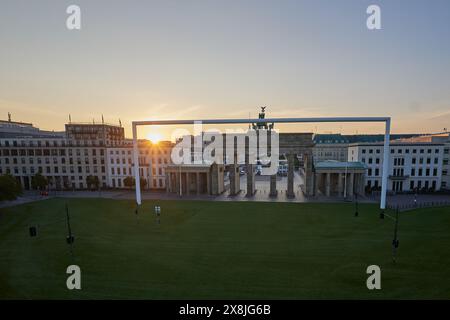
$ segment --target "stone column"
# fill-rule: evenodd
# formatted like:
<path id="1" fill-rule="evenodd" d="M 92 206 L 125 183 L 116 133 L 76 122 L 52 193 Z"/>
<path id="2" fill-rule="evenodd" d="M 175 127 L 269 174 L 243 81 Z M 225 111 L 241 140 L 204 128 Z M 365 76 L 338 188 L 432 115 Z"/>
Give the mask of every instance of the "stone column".
<path id="1" fill-rule="evenodd" d="M 304 176 L 305 182 L 304 180 L 305 187 L 305 191 L 307 196 L 311 196 L 314 195 L 314 184 L 313 163 L 313 159 L 312 154 L 308 152 L 303 154 L 304 164 Z"/>
<path id="2" fill-rule="evenodd" d="M 199 195 L 200 193 L 201 188 L 200 183 L 200 173 L 198 172 L 196 172 L 196 194 Z"/>
<path id="3" fill-rule="evenodd" d="M 175 192 L 179 195 L 181 195 L 180 191 L 181 187 L 180 189 L 181 183 L 181 178 L 179 170 L 177 170 L 177 172 L 175 174 L 175 178 L 176 182 L 175 185 L 176 189 Z"/>
<path id="4" fill-rule="evenodd" d="M 349 175 L 348 184 L 348 197 L 353 197 L 354 193 L 354 174 L 352 171 Z"/>
<path id="5" fill-rule="evenodd" d="M 277 174 L 275 174 L 270 176 L 270 196 L 273 197 L 277 196 L 276 182 L 277 178 Z"/>
<path id="6" fill-rule="evenodd" d="M 359 191 L 361 195 L 365 195 L 365 190 L 364 179 L 364 175 L 360 173 L 359 176 L 360 185 L 360 189 Z"/>
<path id="7" fill-rule="evenodd" d="M 206 172 L 207 190 L 207 194 L 210 195 L 211 193 L 211 179 L 210 172 Z"/>
<path id="8" fill-rule="evenodd" d="M 294 189 L 294 154 L 290 153 L 289 155 L 288 153 L 288 167 L 287 186 L 287 197 L 292 198 L 296 197 L 295 196 Z"/>
<path id="9" fill-rule="evenodd" d="M 220 175 L 223 174 L 223 170 L 222 173 L 221 173 L 217 164 L 218 163 L 213 163 L 211 166 L 211 179 L 210 183 L 211 187 L 211 194 L 214 195 L 219 195 L 223 189 L 220 186 L 222 179 L 220 179 Z"/>
<path id="10" fill-rule="evenodd" d="M 228 169 L 229 171 L 229 181 L 230 195 L 234 195 L 235 193 L 234 186 L 235 188 L 235 169 L 234 165 L 229 165 Z"/>
<path id="11" fill-rule="evenodd" d="M 235 195 L 239 193 L 240 191 L 240 184 L 239 167 L 237 164 L 233 164 L 229 166 L 230 180 L 230 195 Z"/>
<path id="12" fill-rule="evenodd" d="M 190 172 L 186 172 L 186 195 L 189 195 L 190 193 L 190 184 L 191 186 L 190 179 Z"/>
<path id="13" fill-rule="evenodd" d="M 326 175 L 326 182 L 325 186 L 326 194 L 327 197 L 330 197 L 331 178 L 331 176 L 330 172 L 327 172 Z"/>
<path id="14" fill-rule="evenodd" d="M 355 192 L 354 193 L 358 195 L 360 194 L 360 175 L 357 173 L 355 173 L 355 184 L 354 188 Z"/>
<path id="15" fill-rule="evenodd" d="M 168 173 L 166 172 L 165 178 L 166 182 L 165 180 L 166 193 L 169 194 L 170 190 L 170 173 Z"/>
<path id="16" fill-rule="evenodd" d="M 321 173 L 317 172 L 315 174 L 315 195 L 317 196 L 319 193 L 319 188 L 321 180 Z"/>
<path id="17" fill-rule="evenodd" d="M 338 193 L 339 197 L 342 197 L 343 195 L 343 175 L 342 173 L 338 173 Z"/>
<path id="18" fill-rule="evenodd" d="M 255 172 L 254 165 L 252 164 L 247 164 L 247 196 L 253 196 L 255 192 Z"/>

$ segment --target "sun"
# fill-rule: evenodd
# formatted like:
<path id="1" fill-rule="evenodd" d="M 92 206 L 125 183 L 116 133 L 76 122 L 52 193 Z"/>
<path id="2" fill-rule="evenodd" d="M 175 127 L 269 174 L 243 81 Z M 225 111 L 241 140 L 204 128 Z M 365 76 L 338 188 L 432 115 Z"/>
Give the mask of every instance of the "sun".
<path id="1" fill-rule="evenodd" d="M 147 137 L 152 143 L 156 144 L 160 142 L 162 138 L 162 135 L 158 133 L 149 133 L 147 136 Z"/>

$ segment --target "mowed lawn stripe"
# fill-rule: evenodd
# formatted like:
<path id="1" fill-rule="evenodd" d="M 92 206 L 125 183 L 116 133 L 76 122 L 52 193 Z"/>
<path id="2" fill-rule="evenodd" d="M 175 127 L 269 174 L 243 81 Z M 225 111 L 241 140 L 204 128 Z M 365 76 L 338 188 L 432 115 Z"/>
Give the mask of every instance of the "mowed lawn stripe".
<path id="1" fill-rule="evenodd" d="M 32 298 L 67 299 L 80 298 L 197 299 L 246 298 L 263 299 L 353 298 L 358 299 L 401 298 L 448 298 L 450 294 L 450 254 L 450 207 L 414 210 L 400 213 L 399 232 L 400 246 L 396 265 L 392 261 L 391 244 L 394 226 L 390 219 L 378 219 L 379 210 L 375 204 L 359 204 L 359 217 L 354 217 L 354 204 L 184 201 L 146 201 L 135 215 L 135 203 L 130 200 L 88 199 L 63 199 L 59 198 L 0 209 L 0 298 Z M 66 266 L 75 263 L 82 269 L 82 291 L 66 290 Z M 380 265 L 382 272 L 382 291 L 369 291 L 366 287 L 366 267 L 372 264 Z M 76 238 L 74 246 L 74 260 L 70 257 L 68 245 L 64 242 L 67 232 L 64 207 L 68 203 L 73 232 Z M 38 237 L 30 239 L 27 227 L 38 224 Z M 153 208 L 156 203 L 161 206 L 161 224 L 157 223 Z"/>

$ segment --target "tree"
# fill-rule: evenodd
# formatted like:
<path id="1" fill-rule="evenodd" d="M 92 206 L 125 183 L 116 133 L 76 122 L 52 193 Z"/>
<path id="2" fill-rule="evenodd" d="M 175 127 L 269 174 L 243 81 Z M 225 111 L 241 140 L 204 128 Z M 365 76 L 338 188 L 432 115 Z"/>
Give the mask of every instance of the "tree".
<path id="1" fill-rule="evenodd" d="M 42 190 L 44 189 L 48 186 L 48 182 L 47 178 L 40 173 L 36 173 L 32 178 L 31 182 L 33 190 L 34 189 Z"/>
<path id="2" fill-rule="evenodd" d="M 144 189 L 147 184 L 147 180 L 143 177 L 140 177 L 140 185 L 141 189 Z"/>
<path id="3" fill-rule="evenodd" d="M 0 175 L 0 201 L 7 200 L 15 200 L 18 196 L 22 194 L 22 188 L 20 182 L 18 182 L 16 178 L 10 174 Z"/>
<path id="4" fill-rule="evenodd" d="M 92 189 L 94 190 L 99 188 L 99 183 L 100 185 L 99 178 L 96 176 L 94 176 L 90 175 L 86 177 L 86 181 L 87 187 Z"/>
<path id="5" fill-rule="evenodd" d="M 135 179 L 133 177 L 129 176 L 127 176 L 123 181 L 124 185 L 129 188 L 131 189 L 135 184 Z"/>

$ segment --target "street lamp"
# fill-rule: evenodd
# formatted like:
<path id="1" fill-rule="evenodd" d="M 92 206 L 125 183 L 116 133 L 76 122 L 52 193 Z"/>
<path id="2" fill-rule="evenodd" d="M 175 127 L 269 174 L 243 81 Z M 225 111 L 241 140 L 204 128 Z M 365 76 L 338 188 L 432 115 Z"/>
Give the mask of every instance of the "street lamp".
<path id="1" fill-rule="evenodd" d="M 156 205 L 154 208 L 155 213 L 157 218 L 157 223 L 160 224 L 160 216 L 161 210 L 160 206 Z"/>

